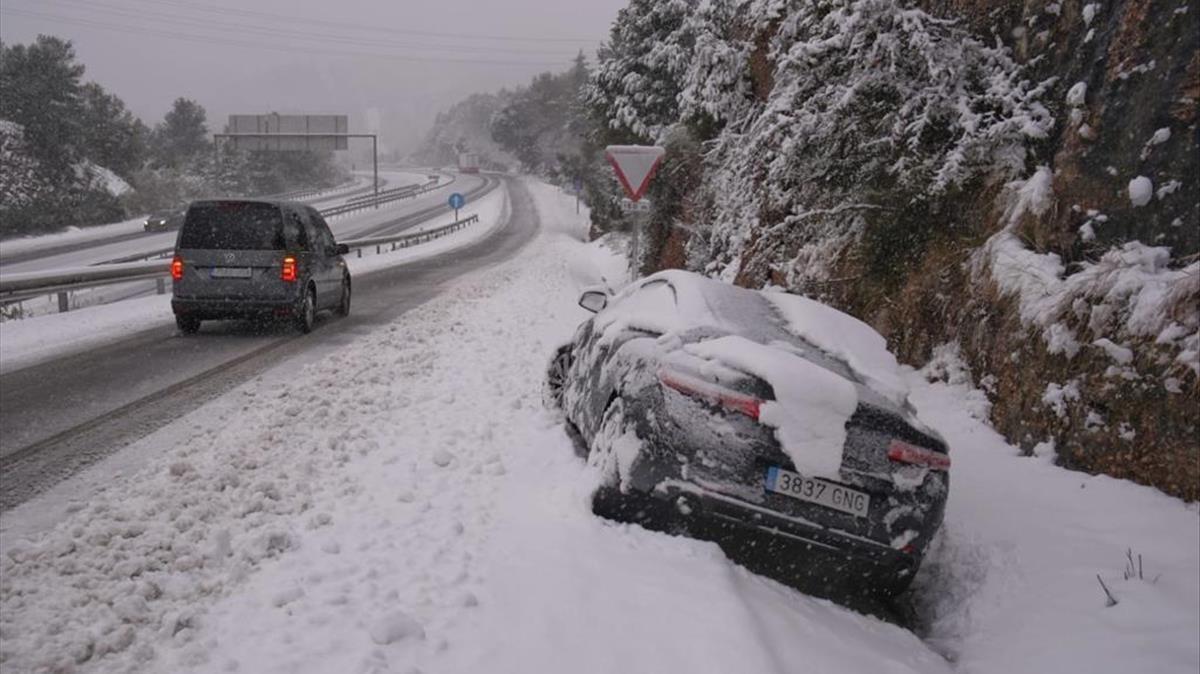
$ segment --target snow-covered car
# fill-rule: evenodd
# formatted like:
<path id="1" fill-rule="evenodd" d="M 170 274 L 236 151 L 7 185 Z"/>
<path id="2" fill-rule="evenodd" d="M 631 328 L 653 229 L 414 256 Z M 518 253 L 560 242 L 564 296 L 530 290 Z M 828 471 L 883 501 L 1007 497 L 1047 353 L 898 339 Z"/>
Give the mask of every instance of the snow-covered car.
<path id="1" fill-rule="evenodd" d="M 602 477 L 592 505 L 598 515 L 718 542 L 735 561 L 812 593 L 827 596 L 892 596 L 908 586 L 943 518 L 948 489 L 950 460 L 944 439 L 917 419 L 896 361 L 879 334 L 855 318 L 817 302 L 787 293 L 751 291 L 683 271 L 664 271 L 636 282 L 613 297 L 599 290 L 585 291 L 579 304 L 595 313 L 551 359 L 545 386 L 547 405 L 562 411 L 569 434 Z"/>
<path id="2" fill-rule="evenodd" d="M 174 230 L 178 229 L 183 224 L 186 214 L 186 208 L 173 211 L 154 214 L 147 217 L 144 226 L 144 231 L 149 232 L 154 232 Z"/>

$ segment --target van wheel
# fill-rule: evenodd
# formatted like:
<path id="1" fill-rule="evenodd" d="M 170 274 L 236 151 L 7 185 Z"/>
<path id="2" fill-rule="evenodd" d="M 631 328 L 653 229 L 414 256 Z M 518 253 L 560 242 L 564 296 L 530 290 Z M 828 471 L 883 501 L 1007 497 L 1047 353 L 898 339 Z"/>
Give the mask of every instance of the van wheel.
<path id="1" fill-rule="evenodd" d="M 351 302 L 351 281 L 349 275 L 343 277 L 341 298 L 336 310 L 338 315 L 344 317 L 349 315 Z"/>
<path id="2" fill-rule="evenodd" d="M 176 315 L 175 319 L 178 328 L 181 333 L 187 335 L 196 334 L 199 330 L 201 324 L 201 320 L 195 317 L 180 315 Z"/>
<path id="3" fill-rule="evenodd" d="M 315 321 L 315 295 L 313 290 L 309 287 L 306 291 L 303 299 L 296 310 L 295 319 L 295 326 L 301 333 L 306 334 L 312 331 Z"/>

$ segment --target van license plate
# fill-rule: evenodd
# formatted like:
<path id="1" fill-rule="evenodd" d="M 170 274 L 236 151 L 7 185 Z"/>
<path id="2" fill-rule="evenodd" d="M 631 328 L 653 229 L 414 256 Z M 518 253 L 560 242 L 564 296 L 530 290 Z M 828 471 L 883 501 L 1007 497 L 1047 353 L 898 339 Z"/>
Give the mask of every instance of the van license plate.
<path id="1" fill-rule="evenodd" d="M 214 267 L 211 271 L 211 277 L 216 278 L 251 278 L 251 269 L 246 267 Z"/>
<path id="2" fill-rule="evenodd" d="M 772 465 L 767 471 L 765 482 L 765 488 L 770 491 L 851 514 L 857 517 L 866 517 L 869 509 L 870 498 L 868 494 L 835 483 L 813 478 L 808 478 L 798 474 Z"/>

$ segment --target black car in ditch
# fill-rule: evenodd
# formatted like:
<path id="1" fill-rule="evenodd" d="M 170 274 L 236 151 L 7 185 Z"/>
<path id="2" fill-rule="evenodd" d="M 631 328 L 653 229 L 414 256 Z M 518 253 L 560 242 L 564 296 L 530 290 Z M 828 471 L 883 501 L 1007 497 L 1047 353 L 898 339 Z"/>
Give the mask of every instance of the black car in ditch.
<path id="1" fill-rule="evenodd" d="M 192 202 L 177 238 L 175 254 L 171 264 L 173 283 L 172 308 L 181 333 L 196 333 L 204 319 L 279 318 L 291 320 L 299 331 L 306 333 L 312 330 L 317 312 L 328 308 L 343 316 L 350 312 L 351 276 L 343 256 L 349 252 L 347 246 L 337 244 L 326 222 L 315 209 L 297 202 L 230 199 Z"/>
<path id="2" fill-rule="evenodd" d="M 545 386 L 547 406 L 560 410 L 577 447 L 601 473 L 601 484 L 593 499 L 593 511 L 605 517 L 718 542 L 734 561 L 816 595 L 836 597 L 891 597 L 908 587 L 942 519 L 947 498 L 950 461 L 945 442 L 917 419 L 895 361 L 881 335 L 851 316 L 800 296 L 743 289 L 683 271 L 666 271 L 635 282 L 614 297 L 602 291 L 585 291 L 579 304 L 595 313 L 551 359 Z"/>

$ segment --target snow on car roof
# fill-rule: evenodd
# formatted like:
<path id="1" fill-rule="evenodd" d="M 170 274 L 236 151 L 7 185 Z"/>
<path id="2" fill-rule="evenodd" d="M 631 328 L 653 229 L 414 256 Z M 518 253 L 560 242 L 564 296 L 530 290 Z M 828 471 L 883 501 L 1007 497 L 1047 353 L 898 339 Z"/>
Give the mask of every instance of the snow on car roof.
<path id="1" fill-rule="evenodd" d="M 781 292 L 761 293 L 780 313 L 790 331 L 813 344 L 829 355 L 845 363 L 873 389 L 900 406 L 908 396 L 908 388 L 901 377 L 897 360 L 888 349 L 886 339 L 867 324 L 850 315 L 805 297 Z"/>
<path id="2" fill-rule="evenodd" d="M 666 281 L 675 291 L 674 315 L 662 316 L 663 307 L 654 307 L 655 314 L 630 316 L 634 323 L 646 321 L 677 331 L 707 327 L 738 334 L 758 343 L 770 345 L 780 342 L 796 345 L 797 337 L 849 369 L 864 384 L 898 406 L 903 406 L 909 390 L 900 376 L 898 363 L 882 336 L 867 324 L 843 312 L 805 297 L 781 292 L 764 292 L 739 287 L 683 270 L 666 270 L 650 276 L 635 287 L 643 287 L 658 281 Z"/>

